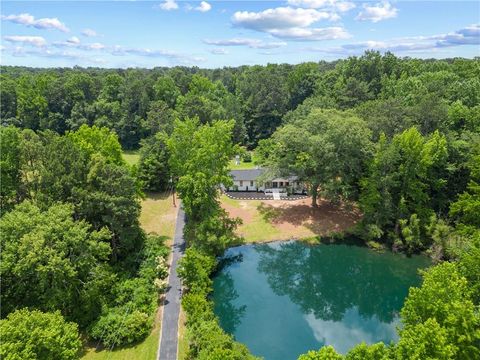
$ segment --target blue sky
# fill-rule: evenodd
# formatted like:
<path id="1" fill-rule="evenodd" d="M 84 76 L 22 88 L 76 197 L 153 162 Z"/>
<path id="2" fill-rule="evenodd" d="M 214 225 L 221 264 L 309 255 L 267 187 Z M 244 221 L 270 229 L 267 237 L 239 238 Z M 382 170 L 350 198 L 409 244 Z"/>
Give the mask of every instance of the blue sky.
<path id="1" fill-rule="evenodd" d="M 480 1 L 381 1 L 316 0 L 254 1 L 192 1 L 163 0 L 155 1 L 1 1 L 1 64 L 47 67 L 61 66 L 142 67 L 185 65 L 211 68 L 215 67 L 273 63 L 298 63 L 306 61 L 330 60 L 361 54 L 367 49 L 391 51 L 397 55 L 424 58 L 442 58 L 458 56 L 470 58 L 480 55 Z"/>

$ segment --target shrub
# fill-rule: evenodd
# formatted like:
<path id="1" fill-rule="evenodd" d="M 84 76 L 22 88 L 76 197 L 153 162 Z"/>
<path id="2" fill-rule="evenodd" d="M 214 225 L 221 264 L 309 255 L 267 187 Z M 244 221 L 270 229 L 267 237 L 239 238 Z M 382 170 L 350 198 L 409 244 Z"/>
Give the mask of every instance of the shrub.
<path id="1" fill-rule="evenodd" d="M 36 310 L 21 309 L 9 314 L 6 319 L 0 320 L 0 331 L 2 339 L 0 346 L 0 358 L 7 360 L 52 360 L 50 359 L 63 360 L 78 359 L 81 346 L 81 342 L 79 338 L 78 325 L 72 322 L 66 322 L 60 312 L 46 313 Z"/>
<path id="2" fill-rule="evenodd" d="M 94 324 L 89 331 L 92 338 L 102 341 L 106 346 L 111 347 L 130 344 L 140 340 L 148 335 L 152 326 L 152 317 L 144 313 L 137 310 L 132 310 L 128 307 L 117 307 L 115 308 L 107 309 L 104 314 Z"/>

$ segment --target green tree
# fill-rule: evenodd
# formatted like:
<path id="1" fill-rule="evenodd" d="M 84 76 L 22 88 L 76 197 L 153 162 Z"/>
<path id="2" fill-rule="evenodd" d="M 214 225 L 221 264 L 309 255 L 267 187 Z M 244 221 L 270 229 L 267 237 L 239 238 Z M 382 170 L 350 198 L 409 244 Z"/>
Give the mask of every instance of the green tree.
<path id="1" fill-rule="evenodd" d="M 271 141 L 262 143 L 260 152 L 264 157 L 263 162 L 273 173 L 286 176 L 294 174 L 308 184 L 312 197 L 312 206 L 317 206 L 318 191 L 326 198 L 333 201 L 355 199 L 358 192 L 358 181 L 370 156 L 371 151 L 370 132 L 364 122 L 351 113 L 332 110 L 313 109 L 308 115 L 292 121 L 276 131 Z M 261 149 L 268 147 L 268 153 L 265 158 L 266 151 Z"/>
<path id="2" fill-rule="evenodd" d="M 155 99 L 163 101 L 167 103 L 170 108 L 174 108 L 177 100 L 178 96 L 180 96 L 180 92 L 174 81 L 171 77 L 167 76 L 159 77 L 153 86 L 155 93 Z"/>
<path id="3" fill-rule="evenodd" d="M 168 148 L 170 152 L 170 165 L 172 173 L 178 180 L 176 186 L 178 192 L 182 200 L 184 208 L 191 221 L 195 222 L 214 213 L 218 210 L 218 189 L 221 184 L 228 186 L 232 183 L 228 168 L 230 160 L 234 153 L 231 136 L 234 125 L 233 121 L 217 121 L 210 124 L 200 125 L 198 119 L 187 119 L 183 121 L 176 120 L 173 132 L 168 142 Z"/>
<path id="4" fill-rule="evenodd" d="M 59 312 L 49 313 L 43 313 L 37 310 L 30 311 L 26 309 L 22 309 L 9 314 L 7 318 L 0 321 L 0 331 L 2 335 L 2 340 L 0 344 L 0 356 L 5 360 L 49 360 L 53 359 L 64 360 L 70 360 L 79 359 L 80 355 L 80 351 L 82 343 L 79 337 L 78 326 L 74 323 L 70 322 L 66 322 Z"/>
<path id="5" fill-rule="evenodd" d="M 167 146 L 168 136 L 164 133 L 157 133 L 155 136 L 142 140 L 141 144 L 140 157 L 138 168 L 138 177 L 142 184 L 144 189 L 151 191 L 163 191 L 173 185 L 169 167 L 169 154 Z"/>
<path id="6" fill-rule="evenodd" d="M 11 126 L 9 127 L 0 127 L 0 180 L 0 198 L 1 208 L 0 213 L 2 214 L 10 209 L 10 207 L 18 200 L 18 191 L 21 179 L 20 152 L 20 146 L 21 140 L 20 131 L 16 128 Z"/>
<path id="7" fill-rule="evenodd" d="M 77 131 L 70 132 L 68 136 L 72 139 L 74 143 L 78 145 L 83 152 L 87 153 L 90 158 L 95 154 L 99 154 L 105 158 L 107 162 L 119 165 L 124 165 L 125 163 L 122 156 L 122 150 L 116 134 L 105 127 L 101 128 L 94 126 L 90 127 L 86 125 L 82 125 Z"/>
<path id="8" fill-rule="evenodd" d="M 110 253 L 108 242 L 111 235 L 108 230 L 91 231 L 91 226 L 83 221 L 74 221 L 73 216 L 73 209 L 71 205 L 57 204 L 44 211 L 40 210 L 37 206 L 29 202 L 23 202 L 1 218 L 0 223 L 2 253 L 1 260 L 2 294 L 1 292 L 2 309 L 5 314 L 22 307 L 33 307 L 46 311 L 60 310 L 67 319 L 76 321 L 85 326 L 99 310 L 103 294 L 111 285 L 109 271 L 106 262 Z"/>
<path id="9" fill-rule="evenodd" d="M 401 312 L 401 316 L 404 327 L 400 334 L 401 338 L 406 333 L 405 343 L 417 344 L 416 339 L 423 338 L 423 344 L 429 344 L 431 340 L 431 334 L 435 334 L 435 325 L 431 320 L 435 321 L 444 331 L 436 332 L 439 350 L 429 350 L 443 352 L 442 359 L 449 355 L 453 358 L 467 359 L 480 356 L 478 345 L 480 340 L 480 317 L 470 297 L 467 280 L 459 274 L 456 264 L 445 262 L 430 269 L 423 273 L 423 283 L 421 288 L 411 288 Z M 420 346 L 417 354 L 415 358 L 422 359 Z M 427 354 L 431 358 L 436 358 L 436 354 Z M 424 325 L 419 327 L 420 323 Z"/>

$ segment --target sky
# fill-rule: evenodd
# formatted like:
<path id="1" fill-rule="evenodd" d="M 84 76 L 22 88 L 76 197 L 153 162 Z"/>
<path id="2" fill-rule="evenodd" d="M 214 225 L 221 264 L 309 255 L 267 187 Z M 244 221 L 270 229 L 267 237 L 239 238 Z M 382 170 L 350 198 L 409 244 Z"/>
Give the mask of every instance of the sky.
<path id="1" fill-rule="evenodd" d="M 399 1 L 303 0 L 265 1 L 182 1 L 176 0 L 142 1 L 33 1 L 2 1 L 0 10 L 1 24 L 1 64 L 40 67 L 69 67 L 73 66 L 118 68 L 186 65 L 207 68 L 274 63 L 299 63 L 307 61 L 332 60 L 361 54 L 366 50 L 390 51 L 397 55 L 421 58 L 480 57 L 480 1 Z"/>

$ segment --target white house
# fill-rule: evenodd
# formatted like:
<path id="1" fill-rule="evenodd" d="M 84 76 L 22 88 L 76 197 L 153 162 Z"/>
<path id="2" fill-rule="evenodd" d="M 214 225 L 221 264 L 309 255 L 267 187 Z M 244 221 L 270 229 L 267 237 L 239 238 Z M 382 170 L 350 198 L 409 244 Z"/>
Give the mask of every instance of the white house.
<path id="1" fill-rule="evenodd" d="M 302 182 L 298 181 L 298 177 L 292 176 L 285 178 L 276 178 L 266 181 L 262 181 L 261 177 L 265 172 L 265 170 L 261 168 L 255 169 L 230 170 L 232 171 L 230 173 L 233 179 L 233 186 L 224 190 L 231 191 L 238 191 L 261 192 L 269 193 L 273 191 L 286 192 L 297 194 L 302 194 L 306 192 L 306 188 Z"/>

